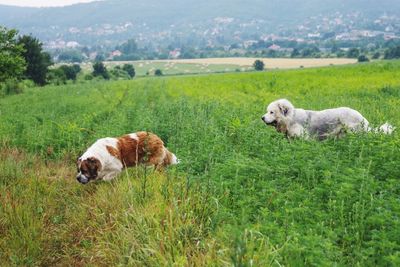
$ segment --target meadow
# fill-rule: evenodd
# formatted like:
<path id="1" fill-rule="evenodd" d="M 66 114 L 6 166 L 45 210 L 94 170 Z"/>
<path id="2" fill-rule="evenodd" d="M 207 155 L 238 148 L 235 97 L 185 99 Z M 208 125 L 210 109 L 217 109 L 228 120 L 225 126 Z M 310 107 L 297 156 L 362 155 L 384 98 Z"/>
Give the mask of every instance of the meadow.
<path id="1" fill-rule="evenodd" d="M 297 106 L 308 109 L 321 109 L 347 105 L 358 110 L 376 127 L 387 121 L 400 128 L 400 62 L 394 61 L 332 67 L 261 72 L 139 78 L 127 81 L 93 82 L 27 89 L 23 94 L 3 97 L 0 102 L 0 263 L 5 266 L 282 266 L 400 266 L 400 134 L 386 135 L 372 133 L 352 135 L 336 140 L 332 139 L 321 142 L 310 140 L 288 140 L 273 129 L 265 126 L 261 120 L 267 103 L 285 96 Z M 106 136 L 116 136 L 145 129 L 157 133 L 181 160 L 181 164 L 159 173 L 142 167 L 128 170 L 112 182 L 96 182 L 83 186 L 75 180 L 75 160 L 95 139 Z"/>

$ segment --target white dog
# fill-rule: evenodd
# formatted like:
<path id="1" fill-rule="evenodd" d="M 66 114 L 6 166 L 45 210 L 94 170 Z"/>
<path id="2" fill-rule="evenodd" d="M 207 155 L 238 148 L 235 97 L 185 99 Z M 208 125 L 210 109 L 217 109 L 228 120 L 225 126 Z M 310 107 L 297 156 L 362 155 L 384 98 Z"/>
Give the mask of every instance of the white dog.
<path id="1" fill-rule="evenodd" d="M 395 128 L 387 123 L 383 125 L 378 129 L 371 129 L 369 126 L 369 122 L 357 111 L 347 107 L 343 107 L 318 111 L 314 111 L 295 108 L 292 103 L 285 99 L 279 99 L 268 105 L 266 114 L 261 118 L 267 125 L 273 125 L 277 130 L 279 132 L 286 134 L 288 138 L 297 137 L 301 137 L 305 138 L 314 137 L 321 140 L 331 137 L 339 137 L 347 130 L 355 132 L 366 132 L 370 131 L 381 132 L 387 134 L 391 134 Z"/>

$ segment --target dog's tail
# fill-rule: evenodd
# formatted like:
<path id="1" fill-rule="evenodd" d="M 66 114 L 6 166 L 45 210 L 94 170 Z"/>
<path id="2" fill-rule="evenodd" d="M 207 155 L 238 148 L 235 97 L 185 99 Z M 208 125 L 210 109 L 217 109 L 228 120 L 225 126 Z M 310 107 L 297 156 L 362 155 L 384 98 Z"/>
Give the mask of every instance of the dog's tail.
<path id="1" fill-rule="evenodd" d="M 388 135 L 392 134 L 396 127 L 395 127 L 387 122 L 377 128 L 369 128 L 369 131 L 376 133 L 388 134 Z"/>

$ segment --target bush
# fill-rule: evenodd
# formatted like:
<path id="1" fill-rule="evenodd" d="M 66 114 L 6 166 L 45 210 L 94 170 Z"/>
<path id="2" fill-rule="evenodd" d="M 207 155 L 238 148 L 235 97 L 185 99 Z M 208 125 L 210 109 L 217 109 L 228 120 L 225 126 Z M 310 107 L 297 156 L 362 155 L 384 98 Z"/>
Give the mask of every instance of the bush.
<path id="1" fill-rule="evenodd" d="M 364 55 L 360 55 L 358 58 L 358 62 L 369 62 L 369 58 L 368 57 Z"/>
<path id="2" fill-rule="evenodd" d="M 47 76 L 46 80 L 47 78 L 48 83 L 56 85 L 66 84 L 67 78 L 64 72 L 61 68 L 56 68 L 58 69 L 52 69 L 48 72 Z"/>
<path id="3" fill-rule="evenodd" d="M 356 48 L 352 48 L 348 50 L 347 55 L 348 58 L 359 58 L 357 57 L 361 54 L 360 53 L 359 49 Z"/>
<path id="4" fill-rule="evenodd" d="M 92 75 L 95 77 L 101 76 L 105 79 L 107 80 L 110 79 L 110 76 L 107 69 L 103 63 L 101 62 L 97 62 L 93 64 L 93 70 Z"/>
<path id="5" fill-rule="evenodd" d="M 160 69 L 156 69 L 154 74 L 156 75 L 154 76 L 162 76 L 163 74 L 161 70 Z"/>
<path id="6" fill-rule="evenodd" d="M 93 75 L 89 74 L 87 74 L 84 76 L 84 80 L 89 81 L 89 80 L 93 80 Z"/>
<path id="7" fill-rule="evenodd" d="M 131 78 L 135 77 L 135 73 L 136 75 L 135 71 L 134 66 L 131 64 L 124 64 L 122 68 Z"/>
<path id="8" fill-rule="evenodd" d="M 110 72 L 111 75 L 113 79 L 129 79 L 131 78 L 129 74 L 119 66 L 115 66 Z"/>
<path id="9" fill-rule="evenodd" d="M 384 59 L 395 59 L 400 58 L 400 46 L 395 46 L 397 47 L 393 47 L 386 50 L 384 55 Z"/>
<path id="10" fill-rule="evenodd" d="M 378 52 L 374 53 L 374 55 L 372 57 L 372 59 L 379 59 L 381 55 L 380 52 Z"/>
<path id="11" fill-rule="evenodd" d="M 74 66 L 64 65 L 60 66 L 59 69 L 64 72 L 65 76 L 67 80 L 71 80 L 75 81 L 77 77 L 77 75 L 81 70 L 80 66 L 77 64 L 72 65 Z"/>
<path id="12" fill-rule="evenodd" d="M 263 61 L 259 60 L 256 60 L 253 64 L 254 69 L 258 71 L 260 71 L 264 70 L 265 65 Z"/>

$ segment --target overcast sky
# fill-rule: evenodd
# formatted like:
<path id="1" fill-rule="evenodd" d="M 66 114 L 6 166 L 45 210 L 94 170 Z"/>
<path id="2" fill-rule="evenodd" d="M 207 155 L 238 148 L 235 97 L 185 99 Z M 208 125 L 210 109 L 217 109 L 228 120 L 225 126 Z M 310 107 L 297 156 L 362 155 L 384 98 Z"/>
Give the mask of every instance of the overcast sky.
<path id="1" fill-rule="evenodd" d="M 94 0 L 0 0 L 0 4 L 10 5 L 19 6 L 43 7 L 52 6 L 62 6 L 69 5 L 77 3 L 82 3 L 96 1 Z"/>

